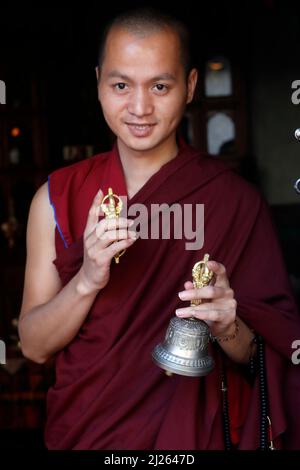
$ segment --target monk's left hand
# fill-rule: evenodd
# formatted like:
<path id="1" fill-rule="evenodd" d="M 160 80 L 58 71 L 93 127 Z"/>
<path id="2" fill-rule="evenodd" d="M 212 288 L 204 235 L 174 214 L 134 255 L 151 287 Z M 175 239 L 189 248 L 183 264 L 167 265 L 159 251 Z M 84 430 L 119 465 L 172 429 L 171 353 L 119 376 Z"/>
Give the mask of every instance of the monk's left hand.
<path id="1" fill-rule="evenodd" d="M 176 315 L 181 318 L 193 317 L 204 321 L 208 324 L 212 334 L 215 336 L 221 336 L 226 335 L 231 332 L 236 318 L 237 303 L 234 297 L 234 292 L 230 287 L 225 268 L 222 264 L 212 260 L 208 262 L 208 268 L 214 272 L 215 281 L 214 285 L 205 286 L 201 288 L 194 288 L 193 283 L 189 281 L 184 283 L 185 290 L 178 294 L 180 299 L 186 301 L 197 300 L 201 300 L 201 304 L 184 308 L 180 308 L 176 310 Z"/>

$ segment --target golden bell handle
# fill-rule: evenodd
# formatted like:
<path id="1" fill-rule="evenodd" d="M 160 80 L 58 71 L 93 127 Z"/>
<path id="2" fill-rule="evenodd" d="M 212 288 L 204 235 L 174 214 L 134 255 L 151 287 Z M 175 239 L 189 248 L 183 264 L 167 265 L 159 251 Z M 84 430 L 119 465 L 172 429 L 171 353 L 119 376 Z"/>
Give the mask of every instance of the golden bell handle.
<path id="1" fill-rule="evenodd" d="M 192 270 L 193 284 L 195 289 L 196 288 L 201 288 L 207 285 L 209 285 L 213 277 L 213 271 L 209 270 L 207 266 L 207 264 L 209 260 L 209 254 L 205 254 L 203 260 L 200 261 L 195 264 Z M 200 299 L 196 299 L 191 301 L 191 305 L 196 306 L 194 305 L 198 305 L 202 302 L 201 301 Z"/>

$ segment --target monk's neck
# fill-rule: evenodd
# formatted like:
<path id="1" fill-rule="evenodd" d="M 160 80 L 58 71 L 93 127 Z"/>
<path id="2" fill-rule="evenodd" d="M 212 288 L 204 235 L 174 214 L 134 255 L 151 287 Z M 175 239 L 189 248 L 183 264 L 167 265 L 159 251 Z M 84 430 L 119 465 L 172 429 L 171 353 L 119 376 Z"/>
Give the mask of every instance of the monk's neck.
<path id="1" fill-rule="evenodd" d="M 122 144 L 118 143 L 118 147 L 127 187 L 128 197 L 132 198 L 144 185 L 164 164 L 176 157 L 179 150 L 175 141 L 173 146 L 162 147 L 149 151 L 134 151 L 123 146 Z"/>

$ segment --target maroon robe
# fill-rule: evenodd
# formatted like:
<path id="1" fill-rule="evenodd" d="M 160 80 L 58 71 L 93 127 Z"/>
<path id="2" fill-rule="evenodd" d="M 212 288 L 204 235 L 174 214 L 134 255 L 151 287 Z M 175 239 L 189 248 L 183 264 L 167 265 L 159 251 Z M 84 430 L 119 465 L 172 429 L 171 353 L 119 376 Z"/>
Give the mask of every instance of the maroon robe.
<path id="1" fill-rule="evenodd" d="M 289 436 L 286 446 L 300 447 L 296 417 L 299 410 L 292 411 L 293 401 L 299 395 L 299 370 L 291 364 L 292 342 L 300 337 L 300 321 L 290 290 L 282 259 L 267 208 L 256 190 L 219 161 L 183 144 L 176 158 L 161 167 L 128 203 L 144 203 L 149 208 L 152 203 L 205 204 L 205 239 L 203 249 L 192 251 L 185 250 L 186 240 L 138 239 L 121 258 L 118 266 L 112 261 L 110 282 L 98 295 L 77 336 L 56 356 L 56 383 L 48 394 L 48 416 L 45 437 L 49 449 L 224 449 L 220 368 L 220 355 L 213 344 L 208 345 L 216 363 L 214 370 L 205 378 L 193 378 L 176 375 L 169 377 L 152 362 L 151 353 L 155 345 L 163 340 L 170 319 L 177 308 L 189 304 L 180 300 L 177 293 L 184 289 L 184 282 L 191 279 L 192 266 L 208 252 L 211 258 L 224 264 L 238 303 L 237 314 L 253 329 L 264 338 L 266 346 L 267 379 L 273 436 L 277 443 L 280 437 Z M 81 267 L 83 252 L 82 237 L 89 208 L 97 191 L 101 188 L 105 195 L 110 185 L 118 195 L 126 195 L 126 183 L 116 146 L 111 153 L 102 154 L 54 172 L 49 178 L 49 193 L 57 221 L 56 242 L 57 257 L 54 261 L 64 286 Z M 256 449 L 259 445 L 259 387 L 257 378 L 251 390 L 246 382 L 240 366 L 229 361 L 229 396 L 233 439 L 238 435 L 239 449 Z M 289 388 L 284 387 L 285 383 L 292 384 Z"/>

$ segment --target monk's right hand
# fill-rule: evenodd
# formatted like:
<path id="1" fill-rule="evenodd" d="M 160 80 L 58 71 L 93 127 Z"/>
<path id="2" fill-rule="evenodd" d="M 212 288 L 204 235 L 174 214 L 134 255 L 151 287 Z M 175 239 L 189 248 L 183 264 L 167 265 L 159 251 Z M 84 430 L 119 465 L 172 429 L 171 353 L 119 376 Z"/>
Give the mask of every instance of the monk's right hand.
<path id="1" fill-rule="evenodd" d="M 99 190 L 90 208 L 85 229 L 83 238 L 84 242 L 84 257 L 83 264 L 80 271 L 80 278 L 84 286 L 85 293 L 90 293 L 97 292 L 105 287 L 109 280 L 111 262 L 113 257 L 121 251 L 130 247 L 136 241 L 136 233 L 128 228 L 133 225 L 134 221 L 126 218 L 106 219 L 102 219 L 99 223 L 99 217 L 101 210 L 101 204 L 103 197 L 103 192 Z"/>

